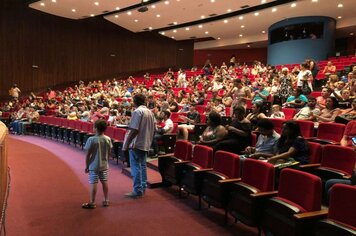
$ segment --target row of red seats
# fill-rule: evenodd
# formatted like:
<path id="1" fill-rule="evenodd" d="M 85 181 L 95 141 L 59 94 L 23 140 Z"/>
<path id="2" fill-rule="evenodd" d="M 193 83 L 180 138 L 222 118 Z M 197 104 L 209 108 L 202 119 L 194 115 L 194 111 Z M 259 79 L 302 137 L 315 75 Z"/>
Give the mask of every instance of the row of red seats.
<path id="1" fill-rule="evenodd" d="M 196 144 L 193 151 L 191 143 L 184 141 L 177 141 L 175 155 L 159 157 L 159 170 L 165 185 L 172 184 L 178 185 L 180 194 L 182 189 L 199 197 L 199 209 L 201 205 L 201 199 L 209 204 L 225 210 L 225 223 L 229 214 L 247 225 L 270 231 L 275 235 L 311 235 L 316 220 L 326 217 L 327 211 L 321 212 L 322 184 L 321 179 L 316 175 L 293 169 L 285 169 L 280 173 L 278 192 L 274 191 L 274 181 L 276 170 L 272 164 L 252 159 L 245 159 L 241 174 L 240 159 L 238 155 L 222 151 L 216 152 L 214 158 L 212 148 Z M 343 147 L 328 145 L 328 152 L 338 152 L 339 156 L 331 155 L 323 157 L 324 169 L 328 169 L 327 164 L 339 162 L 340 151 Z M 355 218 L 346 220 L 341 216 L 334 219 L 346 223 L 345 230 L 355 227 Z M 347 210 L 349 216 L 355 217 L 355 211 L 342 207 Z M 353 161 L 347 164 L 353 167 L 355 160 L 353 155 Z M 354 210 L 356 202 L 350 199 L 352 204 Z M 336 171 L 333 166 L 328 170 Z M 331 219 L 335 215 L 331 211 Z M 308 226 L 302 223 L 308 221 Z M 344 153 L 346 157 L 351 153 Z M 323 169 L 319 167 L 320 172 Z"/>

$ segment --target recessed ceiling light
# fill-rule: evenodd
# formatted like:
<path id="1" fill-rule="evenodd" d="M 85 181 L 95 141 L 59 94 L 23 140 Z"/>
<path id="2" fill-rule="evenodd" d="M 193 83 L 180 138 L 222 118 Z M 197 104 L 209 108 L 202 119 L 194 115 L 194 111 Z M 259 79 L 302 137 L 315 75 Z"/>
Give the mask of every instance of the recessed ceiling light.
<path id="1" fill-rule="evenodd" d="M 186 27 L 185 30 L 189 31 L 189 27 Z"/>
<path id="2" fill-rule="evenodd" d="M 266 2 L 266 0 L 261 0 L 261 4 L 267 3 Z"/>
<path id="3" fill-rule="evenodd" d="M 128 15 L 132 15 L 132 12 L 130 11 L 127 12 Z"/>
<path id="4" fill-rule="evenodd" d="M 296 3 L 292 3 L 291 6 L 292 7 L 296 7 Z"/>
<path id="5" fill-rule="evenodd" d="M 228 20 L 225 20 L 222 22 L 227 23 L 228 23 Z"/>
<path id="6" fill-rule="evenodd" d="M 240 15 L 239 20 L 241 20 L 245 17 L 241 16 Z"/>
<path id="7" fill-rule="evenodd" d="M 76 9 L 73 9 L 70 11 L 75 12 L 76 12 Z"/>
<path id="8" fill-rule="evenodd" d="M 233 10 L 229 9 L 228 8 L 227 12 L 231 12 Z"/>
<path id="9" fill-rule="evenodd" d="M 242 33 L 241 35 L 240 33 L 239 37 L 243 37 Z"/>
<path id="10" fill-rule="evenodd" d="M 349 35 L 353 36 L 354 34 L 352 31 Z"/>
<path id="11" fill-rule="evenodd" d="M 56 3 L 56 0 L 52 0 L 53 3 Z"/>
<path id="12" fill-rule="evenodd" d="M 211 3 L 214 3 L 216 1 L 214 0 L 210 0 Z"/>
<path id="13" fill-rule="evenodd" d="M 160 14 L 158 14 L 155 16 L 159 18 L 160 16 Z"/>
<path id="14" fill-rule="evenodd" d="M 115 18 L 118 18 L 119 16 L 120 15 L 115 15 Z"/>
<path id="15" fill-rule="evenodd" d="M 174 39 L 176 37 L 173 36 L 170 38 Z"/>
<path id="16" fill-rule="evenodd" d="M 138 22 L 138 20 L 136 19 L 133 21 Z"/>
<path id="17" fill-rule="evenodd" d="M 165 35 L 165 32 L 161 32 L 162 35 Z"/>
<path id="18" fill-rule="evenodd" d="M 343 7 L 343 3 L 342 5 L 341 3 L 337 5 L 340 9 L 341 8 Z"/>
<path id="19" fill-rule="evenodd" d="M 261 32 L 264 34 L 267 32 L 263 31 Z"/>
<path id="20" fill-rule="evenodd" d="M 153 9 L 157 7 L 154 5 L 152 5 L 151 8 L 153 8 Z"/>
<path id="21" fill-rule="evenodd" d="M 167 5 L 169 4 L 169 1 L 167 1 L 163 2 Z"/>
<path id="22" fill-rule="evenodd" d="M 175 25 L 179 24 L 177 22 L 173 22 L 174 26 Z"/>
<path id="23" fill-rule="evenodd" d="M 318 0 L 312 0 L 312 2 L 318 2 Z"/>
<path id="24" fill-rule="evenodd" d="M 247 46 L 248 47 L 250 47 L 249 43 Z"/>
<path id="25" fill-rule="evenodd" d="M 336 17 L 339 19 L 340 19 L 343 17 L 341 16 Z"/>
<path id="26" fill-rule="evenodd" d="M 204 19 L 206 17 L 203 15 L 202 14 L 201 19 Z"/>
<path id="27" fill-rule="evenodd" d="M 202 28 L 203 28 L 203 25 L 200 25 L 197 27 Z"/>
<path id="28" fill-rule="evenodd" d="M 209 34 L 208 30 L 207 32 L 206 30 L 205 34 Z"/>
<path id="29" fill-rule="evenodd" d="M 277 8 L 273 8 L 272 11 L 272 12 L 276 12 L 277 10 Z"/>
<path id="30" fill-rule="evenodd" d="M 94 3 L 97 7 L 99 4 L 99 2 L 94 2 Z"/>
<path id="31" fill-rule="evenodd" d="M 143 2 L 148 2 L 150 0 L 143 0 Z"/>
<path id="32" fill-rule="evenodd" d="M 120 7 L 117 7 L 114 9 L 119 10 L 120 10 Z"/>
<path id="33" fill-rule="evenodd" d="M 220 40 L 222 38 L 219 37 L 216 39 Z"/>
<path id="34" fill-rule="evenodd" d="M 173 33 L 176 33 L 177 31 L 178 30 L 173 30 Z"/>
<path id="35" fill-rule="evenodd" d="M 149 30 L 152 30 L 154 28 L 150 27 L 149 26 Z"/>
<path id="36" fill-rule="evenodd" d="M 94 14 L 90 14 L 91 18 L 92 17 L 96 16 Z"/>
<path id="37" fill-rule="evenodd" d="M 257 16 L 259 15 L 259 12 L 255 12 L 254 15 Z"/>
<path id="38" fill-rule="evenodd" d="M 246 26 L 242 25 L 241 24 L 241 28 L 244 28 Z"/>
<path id="39" fill-rule="evenodd" d="M 41 2 L 43 3 L 40 3 L 41 6 L 45 6 L 45 3 Z"/>

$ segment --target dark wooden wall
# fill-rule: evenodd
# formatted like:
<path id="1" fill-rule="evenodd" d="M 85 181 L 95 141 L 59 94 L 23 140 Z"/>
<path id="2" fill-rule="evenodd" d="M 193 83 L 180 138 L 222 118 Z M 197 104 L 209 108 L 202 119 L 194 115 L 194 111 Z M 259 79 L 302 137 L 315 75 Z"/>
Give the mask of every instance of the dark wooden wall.
<path id="1" fill-rule="evenodd" d="M 152 32 L 138 33 L 132 33 L 100 17 L 80 20 L 72 20 L 40 12 L 30 8 L 21 0 L 0 0 L 0 98 L 6 97 L 8 89 L 16 82 L 23 92 L 36 91 L 62 84 L 68 84 L 72 82 L 81 80 L 85 81 L 108 78 L 133 72 L 160 68 L 177 67 L 191 67 L 193 63 L 193 41 L 175 41 Z M 109 56 L 115 53 L 115 57 Z M 34 64 L 39 68 L 33 68 Z"/>

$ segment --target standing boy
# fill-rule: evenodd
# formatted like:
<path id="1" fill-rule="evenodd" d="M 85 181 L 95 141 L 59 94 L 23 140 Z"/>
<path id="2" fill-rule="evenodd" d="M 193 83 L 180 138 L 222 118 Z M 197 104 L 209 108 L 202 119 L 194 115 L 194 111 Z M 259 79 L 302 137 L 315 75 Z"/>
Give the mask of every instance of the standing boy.
<path id="1" fill-rule="evenodd" d="M 90 202 L 82 204 L 82 208 L 87 209 L 96 209 L 95 198 L 96 196 L 98 179 L 100 179 L 103 188 L 104 196 L 103 206 L 105 207 L 109 206 L 108 193 L 108 162 L 110 151 L 112 147 L 111 141 L 109 137 L 104 135 L 104 130 L 105 132 L 107 126 L 106 121 L 102 120 L 97 120 L 94 125 L 94 130 L 96 133 L 96 135 L 88 139 L 84 148 L 87 152 L 86 159 L 86 164 L 85 173 L 89 173 L 88 177 L 90 186 Z"/>

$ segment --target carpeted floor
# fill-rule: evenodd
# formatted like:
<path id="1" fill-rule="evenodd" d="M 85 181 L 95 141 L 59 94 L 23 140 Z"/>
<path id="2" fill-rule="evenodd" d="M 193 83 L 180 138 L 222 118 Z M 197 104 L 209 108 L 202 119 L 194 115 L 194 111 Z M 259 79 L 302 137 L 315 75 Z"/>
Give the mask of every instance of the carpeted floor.
<path id="1" fill-rule="evenodd" d="M 205 208 L 197 212 L 197 199 L 192 196 L 181 198 L 177 198 L 177 188 L 148 189 L 144 198 L 135 200 L 125 199 L 122 195 L 131 190 L 131 179 L 121 173 L 121 169 L 111 161 L 109 180 L 109 191 L 111 206 L 107 208 L 99 206 L 103 195 L 100 187 L 97 196 L 98 209 L 92 210 L 83 210 L 80 205 L 88 200 L 89 188 L 87 181 L 87 176 L 84 172 L 84 152 L 77 148 L 54 141 L 32 136 L 10 136 L 9 145 L 9 163 L 12 180 L 6 220 L 7 235 L 93 235 L 230 235 L 257 235 L 256 230 L 245 226 L 239 223 L 235 224 L 231 217 L 227 226 L 223 226 L 223 210 Z"/>

